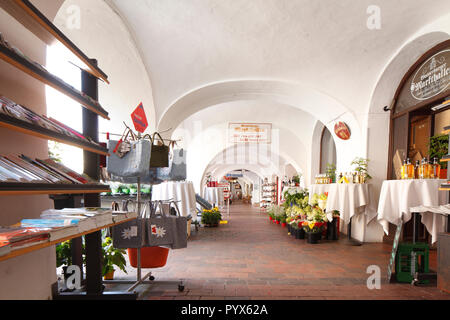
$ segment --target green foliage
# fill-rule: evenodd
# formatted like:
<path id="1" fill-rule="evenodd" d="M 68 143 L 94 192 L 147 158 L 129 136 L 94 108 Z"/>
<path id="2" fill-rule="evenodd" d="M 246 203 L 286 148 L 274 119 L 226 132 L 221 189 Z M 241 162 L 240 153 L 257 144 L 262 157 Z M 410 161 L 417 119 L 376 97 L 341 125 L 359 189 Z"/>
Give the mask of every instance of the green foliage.
<path id="1" fill-rule="evenodd" d="M 209 225 L 217 225 L 222 219 L 222 218 L 221 214 L 218 208 L 217 207 L 210 210 L 203 210 L 202 213 L 202 224 Z"/>
<path id="2" fill-rule="evenodd" d="M 289 191 L 291 190 L 287 190 L 284 194 L 284 197 L 285 201 L 283 204 L 283 206 L 285 210 L 289 208 L 291 205 L 298 204 L 302 203 L 303 201 L 308 195 L 309 194 L 307 189 L 302 190 L 304 191 L 293 193 Z"/>
<path id="3" fill-rule="evenodd" d="M 71 244 L 70 240 L 64 242 L 57 245 L 56 246 L 56 260 L 57 264 L 56 266 L 57 268 L 63 266 L 68 266 L 72 265 L 72 264 Z"/>
<path id="4" fill-rule="evenodd" d="M 297 175 L 292 178 L 292 180 L 294 183 L 298 183 L 299 185 L 301 176 L 300 174 Z"/>
<path id="5" fill-rule="evenodd" d="M 370 160 L 365 158 L 357 157 L 352 161 L 351 165 L 355 165 L 356 167 L 354 170 L 360 173 L 364 174 L 365 178 L 366 182 L 367 181 L 373 178 L 368 174 L 368 164 Z"/>
<path id="6" fill-rule="evenodd" d="M 334 164 L 328 163 L 326 169 L 326 175 L 334 182 L 336 182 L 336 165 Z"/>
<path id="7" fill-rule="evenodd" d="M 117 266 L 121 270 L 127 274 L 126 267 L 126 261 L 124 256 L 126 253 L 125 249 L 118 249 L 113 247 L 112 239 L 110 237 L 106 237 L 102 244 L 102 256 L 103 254 L 102 275 L 104 276 L 108 273 L 114 271 L 114 266 Z"/>
<path id="8" fill-rule="evenodd" d="M 429 149 L 428 154 L 430 161 L 431 159 L 432 162 L 433 158 L 438 158 L 439 160 L 444 156 L 448 154 L 449 135 L 436 135 L 432 137 L 431 136 L 429 143 Z M 443 169 L 447 169 L 448 162 L 442 162 L 441 164 L 440 162 L 442 170 Z"/>

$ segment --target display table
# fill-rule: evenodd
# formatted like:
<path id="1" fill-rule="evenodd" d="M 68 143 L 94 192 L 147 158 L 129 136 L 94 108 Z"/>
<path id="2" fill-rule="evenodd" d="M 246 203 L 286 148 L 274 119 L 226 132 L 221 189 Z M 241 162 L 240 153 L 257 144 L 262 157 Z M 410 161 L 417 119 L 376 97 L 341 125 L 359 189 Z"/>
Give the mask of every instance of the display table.
<path id="1" fill-rule="evenodd" d="M 187 216 L 191 215 L 195 221 L 197 217 L 196 206 L 196 198 L 194 188 L 192 182 L 165 182 L 158 185 L 153 185 L 152 190 L 152 201 L 161 200 L 165 201 L 170 200 L 179 201 L 177 204 L 179 209 L 182 216 Z"/>
<path id="2" fill-rule="evenodd" d="M 425 179 L 423 180 L 396 180 L 384 181 L 381 189 L 378 210 L 378 215 L 377 220 L 382 226 L 387 235 L 389 231 L 389 222 L 398 226 L 402 220 L 404 224 L 411 219 L 413 213 L 412 208 L 421 206 L 430 207 L 434 207 L 446 204 L 446 192 L 442 191 L 438 191 L 440 185 L 447 180 L 437 179 Z M 432 234 L 438 230 L 437 228 L 440 218 L 422 212 L 423 221 L 428 231 Z"/>
<path id="3" fill-rule="evenodd" d="M 223 206 L 224 204 L 224 189 L 221 187 L 205 187 L 203 191 L 203 198 L 213 205 Z"/>
<path id="4" fill-rule="evenodd" d="M 410 208 L 411 213 L 416 214 L 421 214 L 421 221 L 425 226 L 427 230 L 431 235 L 433 244 L 437 242 L 438 234 L 445 232 L 450 232 L 450 225 L 449 221 L 450 217 L 450 205 L 446 204 L 448 205 L 429 207 L 425 206 L 421 206 L 415 207 Z M 446 222 L 447 224 L 447 228 L 445 228 Z"/>
<path id="5" fill-rule="evenodd" d="M 320 195 L 324 193 L 328 193 L 327 206 L 326 205 L 327 218 L 330 222 L 334 219 L 332 214 L 335 210 L 340 212 L 340 216 L 346 225 L 350 222 L 351 218 L 356 215 L 361 213 L 367 215 L 367 223 L 377 216 L 376 209 L 372 207 L 373 201 L 371 201 L 370 190 L 370 184 L 338 184 L 319 184 L 310 186 L 310 194 L 309 201 L 311 205 L 313 193 Z"/>

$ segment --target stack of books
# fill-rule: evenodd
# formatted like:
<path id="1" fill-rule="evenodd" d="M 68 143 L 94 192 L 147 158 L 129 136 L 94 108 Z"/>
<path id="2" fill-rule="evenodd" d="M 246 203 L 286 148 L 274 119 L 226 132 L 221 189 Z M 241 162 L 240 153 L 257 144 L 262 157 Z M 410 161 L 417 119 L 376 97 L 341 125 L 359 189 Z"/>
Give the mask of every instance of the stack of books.
<path id="1" fill-rule="evenodd" d="M 95 229 L 100 228 L 113 223 L 112 210 L 101 208 L 69 208 L 60 210 L 50 209 L 42 212 L 40 219 L 25 219 L 21 221 L 21 226 L 24 227 L 47 228 L 49 231 L 50 241 L 53 241 L 89 231 Z"/>
<path id="2" fill-rule="evenodd" d="M 20 227 L 0 227 L 0 247 L 6 246 L 12 248 L 20 247 L 29 244 L 33 244 L 37 242 L 49 240 L 50 234 L 48 228 L 24 227 Z"/>
<path id="3" fill-rule="evenodd" d="M 0 156 L 0 182 L 12 182 L 35 183 L 75 184 L 99 184 L 85 175 L 81 175 L 61 164 L 51 159 L 47 159 L 43 160 L 37 159 L 34 160 L 24 155 L 9 155 L 5 156 Z"/>
<path id="4" fill-rule="evenodd" d="M 50 130 L 56 133 L 63 134 L 71 138 L 79 140 L 82 142 L 88 142 L 98 146 L 101 145 L 92 139 L 83 135 L 79 132 L 58 121 L 55 119 L 46 117 L 45 115 L 38 115 L 33 111 L 26 107 L 18 104 L 11 100 L 5 97 L 0 95 L 0 114 L 7 118 L 11 119 L 15 119 Z"/>

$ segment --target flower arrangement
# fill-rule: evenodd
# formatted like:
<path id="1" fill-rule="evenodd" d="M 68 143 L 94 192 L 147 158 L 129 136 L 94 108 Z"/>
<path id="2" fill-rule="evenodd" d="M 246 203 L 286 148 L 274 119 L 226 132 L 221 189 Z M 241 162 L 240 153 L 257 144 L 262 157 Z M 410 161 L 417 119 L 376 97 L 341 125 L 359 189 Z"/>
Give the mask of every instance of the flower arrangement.
<path id="1" fill-rule="evenodd" d="M 201 218 L 202 224 L 209 226 L 218 226 L 219 222 L 223 219 L 222 218 L 220 211 L 217 207 L 212 208 L 214 209 L 208 210 L 204 209 L 202 212 L 202 220 Z"/>

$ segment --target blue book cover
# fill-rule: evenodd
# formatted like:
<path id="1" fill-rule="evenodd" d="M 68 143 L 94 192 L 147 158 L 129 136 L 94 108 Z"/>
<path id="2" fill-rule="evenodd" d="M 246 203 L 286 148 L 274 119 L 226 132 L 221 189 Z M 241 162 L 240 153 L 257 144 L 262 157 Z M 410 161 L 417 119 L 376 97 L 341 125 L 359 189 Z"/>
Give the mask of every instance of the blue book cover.
<path id="1" fill-rule="evenodd" d="M 26 227 L 47 228 L 53 228 L 71 226 L 79 224 L 79 220 L 75 219 L 23 219 L 21 222 L 22 227 Z"/>

